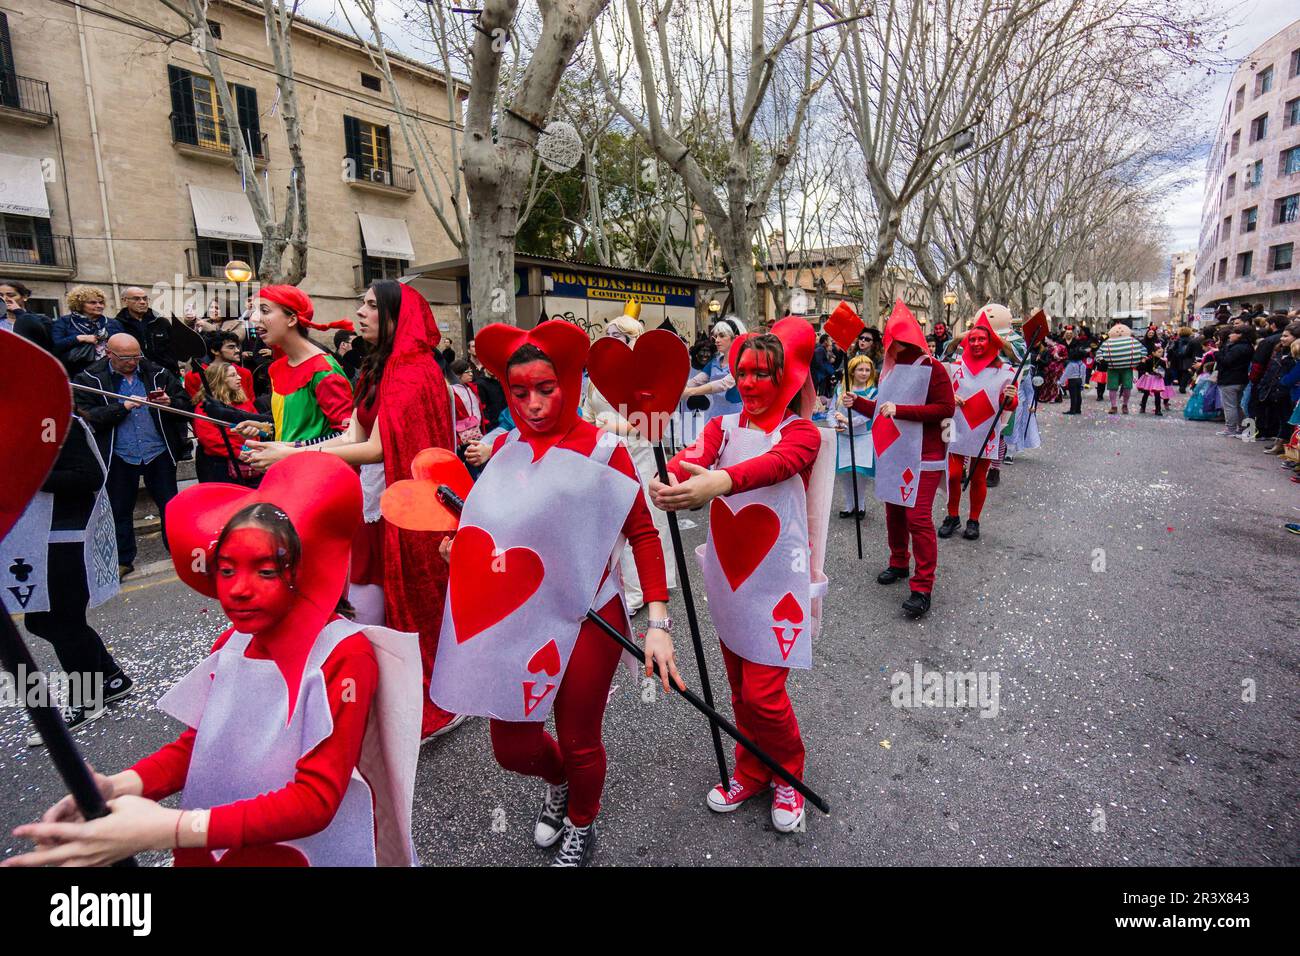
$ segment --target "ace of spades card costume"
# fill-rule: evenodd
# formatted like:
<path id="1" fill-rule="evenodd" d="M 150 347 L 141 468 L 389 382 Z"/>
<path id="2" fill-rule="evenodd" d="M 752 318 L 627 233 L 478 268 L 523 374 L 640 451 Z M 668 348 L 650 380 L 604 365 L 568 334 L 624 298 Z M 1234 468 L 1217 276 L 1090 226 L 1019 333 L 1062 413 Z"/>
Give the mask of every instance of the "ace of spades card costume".
<path id="1" fill-rule="evenodd" d="M 808 419 L 816 400 L 809 373 L 815 339 L 811 325 L 801 317 L 786 317 L 773 325 L 771 335 L 779 339 L 784 361 L 769 405 L 755 411 L 747 396 L 742 411 L 710 420 L 696 444 L 677 455 L 667 466 L 680 482 L 691 477 L 683 463 L 726 470 L 732 481 L 732 491 L 710 502 L 708 540 L 699 549 L 710 613 L 721 642 L 737 727 L 801 780 L 806 754 L 785 685 L 789 669 L 812 667 L 812 639 L 817 630 L 827 581 L 822 569 L 835 462 L 834 439 L 829 430 L 819 429 Z M 767 787 L 774 775 L 744 747 L 736 746 L 735 770 L 728 793 L 718 786 L 709 798 L 710 808 L 724 812 Z M 743 385 L 744 363 L 767 355 L 747 348 L 751 334 L 738 337 L 732 344 L 729 363 Z M 789 786 L 777 786 L 776 802 L 787 801 L 801 814 L 803 800 Z M 788 408 L 798 398 L 799 415 Z"/>
<path id="2" fill-rule="evenodd" d="M 160 698 L 159 708 L 189 726 L 176 741 L 134 765 L 148 799 L 160 799 L 180 790 L 183 809 L 211 808 L 206 847 L 175 850 L 175 864 L 196 866 L 415 865 L 410 820 L 421 713 L 420 660 L 416 636 L 345 620 L 333 612 L 346 586 L 350 543 L 361 518 L 361 488 L 355 473 L 341 461 L 325 455 L 299 455 L 271 466 L 258 490 L 211 482 L 186 489 L 169 504 L 173 560 L 178 577 L 200 593 L 215 597 L 215 544 L 229 520 L 247 505 L 268 502 L 286 515 L 301 541 L 301 557 L 291 584 L 297 598 L 271 640 L 230 628 L 216 641 L 211 654 Z"/>
<path id="3" fill-rule="evenodd" d="M 622 650 L 584 616 L 591 607 L 614 627 L 629 628 L 618 569 L 624 538 L 631 545 L 646 603 L 668 600 L 663 554 L 635 466 L 624 442 L 577 417 L 582 373 L 590 344 L 585 332 L 562 320 L 549 320 L 529 331 L 501 324 L 487 325 L 475 338 L 479 360 L 506 386 L 515 428 L 497 439 L 491 459 L 467 496 L 451 550 L 448 595 L 430 690 L 433 701 L 451 711 L 490 717 L 493 751 L 502 768 L 546 779 L 553 795 L 567 786 L 567 804 L 555 809 L 575 827 L 589 827 L 599 811 L 606 762 L 600 724 Z M 558 379 L 559 409 L 546 431 L 535 430 L 513 396 L 510 360 L 524 345 L 540 349 Z M 555 711 L 557 736 L 548 735 L 543 722 Z"/>
<path id="4" fill-rule="evenodd" d="M 989 436 L 989 430 L 1003 400 L 1003 391 L 1013 380 L 1016 371 L 999 356 L 1005 345 L 992 326 L 986 310 L 981 310 L 963 338 L 961 358 L 946 366 L 951 376 L 957 404 L 949 449 L 948 516 L 939 532 L 940 537 L 949 537 L 959 524 L 963 480 L 968 458 L 971 464 L 969 520 L 974 523 L 965 537 L 972 538 L 978 536 L 978 525 L 987 493 L 987 474 L 991 463 L 999 459 L 1000 436 L 996 432 Z M 978 347 L 971 333 L 982 329 L 986 340 Z M 1012 410 L 1016 407 L 1017 399 L 1012 398 L 1006 406 Z"/>
<path id="5" fill-rule="evenodd" d="M 943 365 L 932 356 L 920 325 L 902 302 L 897 300 L 884 329 L 885 356 L 876 399 L 855 398 L 852 408 L 873 418 L 872 434 L 876 457 L 875 494 L 885 505 L 890 556 L 889 567 L 878 579 L 883 585 L 912 576 L 911 591 L 924 597 L 910 606 L 927 609 L 937 563 L 937 538 L 931 514 L 935 494 L 948 461 L 943 422 L 954 415 L 955 402 L 950 378 Z M 875 415 L 878 407 L 893 402 L 896 411 L 891 419 Z M 915 574 L 910 571 L 909 537 L 915 554 Z"/>

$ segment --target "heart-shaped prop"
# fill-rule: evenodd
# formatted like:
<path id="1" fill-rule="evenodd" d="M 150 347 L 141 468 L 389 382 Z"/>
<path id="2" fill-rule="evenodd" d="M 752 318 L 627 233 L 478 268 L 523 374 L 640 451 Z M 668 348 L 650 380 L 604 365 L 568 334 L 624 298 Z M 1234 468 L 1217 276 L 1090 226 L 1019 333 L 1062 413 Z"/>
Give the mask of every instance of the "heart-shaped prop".
<path id="1" fill-rule="evenodd" d="M 672 412 L 676 409 L 690 373 L 689 354 L 685 344 L 677 335 L 665 329 L 656 329 L 639 336 L 633 348 L 613 337 L 601 338 L 593 344 L 588 355 L 587 368 L 592 383 L 606 400 L 646 438 L 652 442 L 660 440 Z"/>
<path id="2" fill-rule="evenodd" d="M 0 539 L 14 526 L 32 498 L 42 486 L 58 455 L 71 423 L 72 400 L 67 375 L 61 363 L 47 352 L 17 334 L 0 334 L 0 359 L 5 369 L 5 383 L 0 392 L 0 472 L 4 477 L 0 484 Z"/>
<path id="3" fill-rule="evenodd" d="M 832 312 L 822 326 L 822 331 L 830 336 L 837 346 L 845 352 L 849 351 L 857 337 L 866 327 L 862 320 L 854 310 L 845 302 L 841 302 Z"/>
<path id="4" fill-rule="evenodd" d="M 714 499 L 710 507 L 710 522 L 719 563 L 734 593 L 758 567 L 775 544 L 780 534 L 780 520 L 775 511 L 762 503 L 752 503 L 734 512 L 721 496 Z"/>
<path id="5" fill-rule="evenodd" d="M 504 550 L 498 549 L 492 535 L 481 527 L 465 526 L 458 533 L 452 546 L 449 585 L 451 610 L 455 626 L 457 643 L 462 644 L 514 613 L 539 589 L 544 576 L 544 569 L 540 556 L 527 547 L 514 547 Z"/>
<path id="6" fill-rule="evenodd" d="M 381 497 L 381 512 L 386 520 L 404 530 L 442 532 L 455 530 L 459 523 L 459 515 L 447 507 L 437 496 L 438 486 L 447 485 L 462 501 L 468 495 L 473 483 L 465 465 L 452 451 L 440 448 L 429 448 L 418 453 L 412 461 L 412 478 L 396 482 L 385 490 Z"/>

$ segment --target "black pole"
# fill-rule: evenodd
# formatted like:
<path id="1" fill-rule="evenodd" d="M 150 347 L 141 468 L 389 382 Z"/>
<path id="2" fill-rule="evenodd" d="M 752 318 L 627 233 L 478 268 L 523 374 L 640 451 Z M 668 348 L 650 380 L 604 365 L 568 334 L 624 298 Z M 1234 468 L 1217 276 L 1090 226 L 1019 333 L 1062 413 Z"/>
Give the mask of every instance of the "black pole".
<path id="1" fill-rule="evenodd" d="M 691 691 L 678 688 L 669 678 L 669 686 L 709 719 L 715 738 L 720 727 L 787 783 L 800 793 L 819 810 L 829 815 L 829 805 L 805 784 L 767 754 L 730 722 L 716 711 L 713 707 Z M 602 618 L 593 610 L 587 610 L 587 619 L 598 625 L 603 631 L 644 664 L 645 660 L 644 652 L 621 632 Z"/>
<path id="2" fill-rule="evenodd" d="M 686 560 L 676 512 L 670 510 L 667 514 L 676 565 L 690 632 L 705 701 L 711 711 L 714 707 L 713 697 Z M 722 787 L 726 791 L 730 786 L 730 775 L 717 723 L 711 723 L 712 738 Z M 655 442 L 653 447 L 659 479 L 664 485 L 669 483 L 665 454 L 661 442 Z"/>
<path id="3" fill-rule="evenodd" d="M 20 693 L 25 693 L 25 682 L 20 679 L 20 672 L 35 676 L 45 688 L 46 705 L 35 705 L 25 701 L 25 707 L 57 770 L 86 820 L 96 819 L 108 815 L 109 810 L 60 713 L 50 701 L 47 677 L 39 669 L 8 613 L 0 613 L 0 664 L 12 674 Z M 113 865 L 136 867 L 135 858 L 129 857 Z"/>
<path id="4" fill-rule="evenodd" d="M 1008 399 L 1004 394 L 1000 394 L 999 407 L 984 441 L 978 448 L 982 452 L 992 438 L 998 426 L 1001 417 L 1007 406 Z M 1014 376 L 1011 382 L 1012 386 L 1018 386 L 1018 381 L 1030 354 L 1030 350 L 1026 342 L 1026 350 L 1018 365 Z M 968 487 L 974 471 L 974 464 L 972 461 L 963 479 L 962 487 L 963 491 Z"/>
<path id="5" fill-rule="evenodd" d="M 861 520 L 861 509 L 859 499 L 857 481 L 857 469 L 853 422 L 853 407 L 846 407 L 848 426 L 853 496 L 853 504 L 858 560 L 863 560 Z M 848 352 L 845 351 L 843 364 L 845 394 L 853 395 L 848 370 Z"/>
<path id="6" fill-rule="evenodd" d="M 73 382 L 69 382 L 72 388 L 125 402 L 129 401 L 165 412 L 201 421 L 205 421 L 227 430 L 234 430 L 235 426 L 211 417 L 197 413 L 185 411 L 132 396 L 126 396 Z"/>

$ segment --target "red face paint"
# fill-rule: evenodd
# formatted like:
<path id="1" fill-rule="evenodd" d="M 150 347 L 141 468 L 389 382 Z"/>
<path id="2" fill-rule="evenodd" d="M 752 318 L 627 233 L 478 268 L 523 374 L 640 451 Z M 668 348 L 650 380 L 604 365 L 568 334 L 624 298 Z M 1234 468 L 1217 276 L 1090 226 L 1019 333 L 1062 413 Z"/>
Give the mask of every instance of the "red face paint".
<path id="1" fill-rule="evenodd" d="M 540 359 L 511 367 L 508 371 L 509 402 L 511 413 L 517 423 L 523 422 L 535 433 L 544 435 L 552 432 L 559 427 L 563 404 L 563 393 L 554 366 Z"/>
<path id="2" fill-rule="evenodd" d="M 751 418 L 758 417 L 771 408 L 777 397 L 778 384 L 767 354 L 748 348 L 741 357 L 736 370 L 736 383 L 741 396 L 744 409 Z"/>
<path id="3" fill-rule="evenodd" d="M 267 631 L 281 622 L 294 604 L 295 595 L 288 581 L 283 575 L 276 555 L 279 544 L 274 536 L 262 528 L 247 525 L 228 533 L 217 557 L 216 582 L 217 596 L 224 612 L 239 631 L 254 635 Z"/>
<path id="4" fill-rule="evenodd" d="M 977 360 L 983 359 L 986 355 L 991 342 L 988 334 L 983 328 L 975 327 L 967 334 L 966 347 L 970 349 L 973 357 Z"/>

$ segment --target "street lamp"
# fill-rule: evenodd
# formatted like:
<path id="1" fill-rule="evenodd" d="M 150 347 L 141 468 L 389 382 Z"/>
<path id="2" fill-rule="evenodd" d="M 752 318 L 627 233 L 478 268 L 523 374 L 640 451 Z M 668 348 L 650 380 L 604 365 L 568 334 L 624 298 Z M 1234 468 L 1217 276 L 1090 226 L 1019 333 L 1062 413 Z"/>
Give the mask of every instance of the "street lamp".
<path id="1" fill-rule="evenodd" d="M 957 296 L 955 293 L 950 291 L 944 294 L 943 301 L 946 308 L 945 313 L 945 323 L 950 330 L 952 327 L 950 315 L 952 306 L 957 302 Z"/>
<path id="2" fill-rule="evenodd" d="M 253 272 L 249 264 L 241 260 L 232 260 L 224 267 L 224 274 L 228 281 L 238 284 L 242 284 L 251 280 L 253 276 Z"/>

